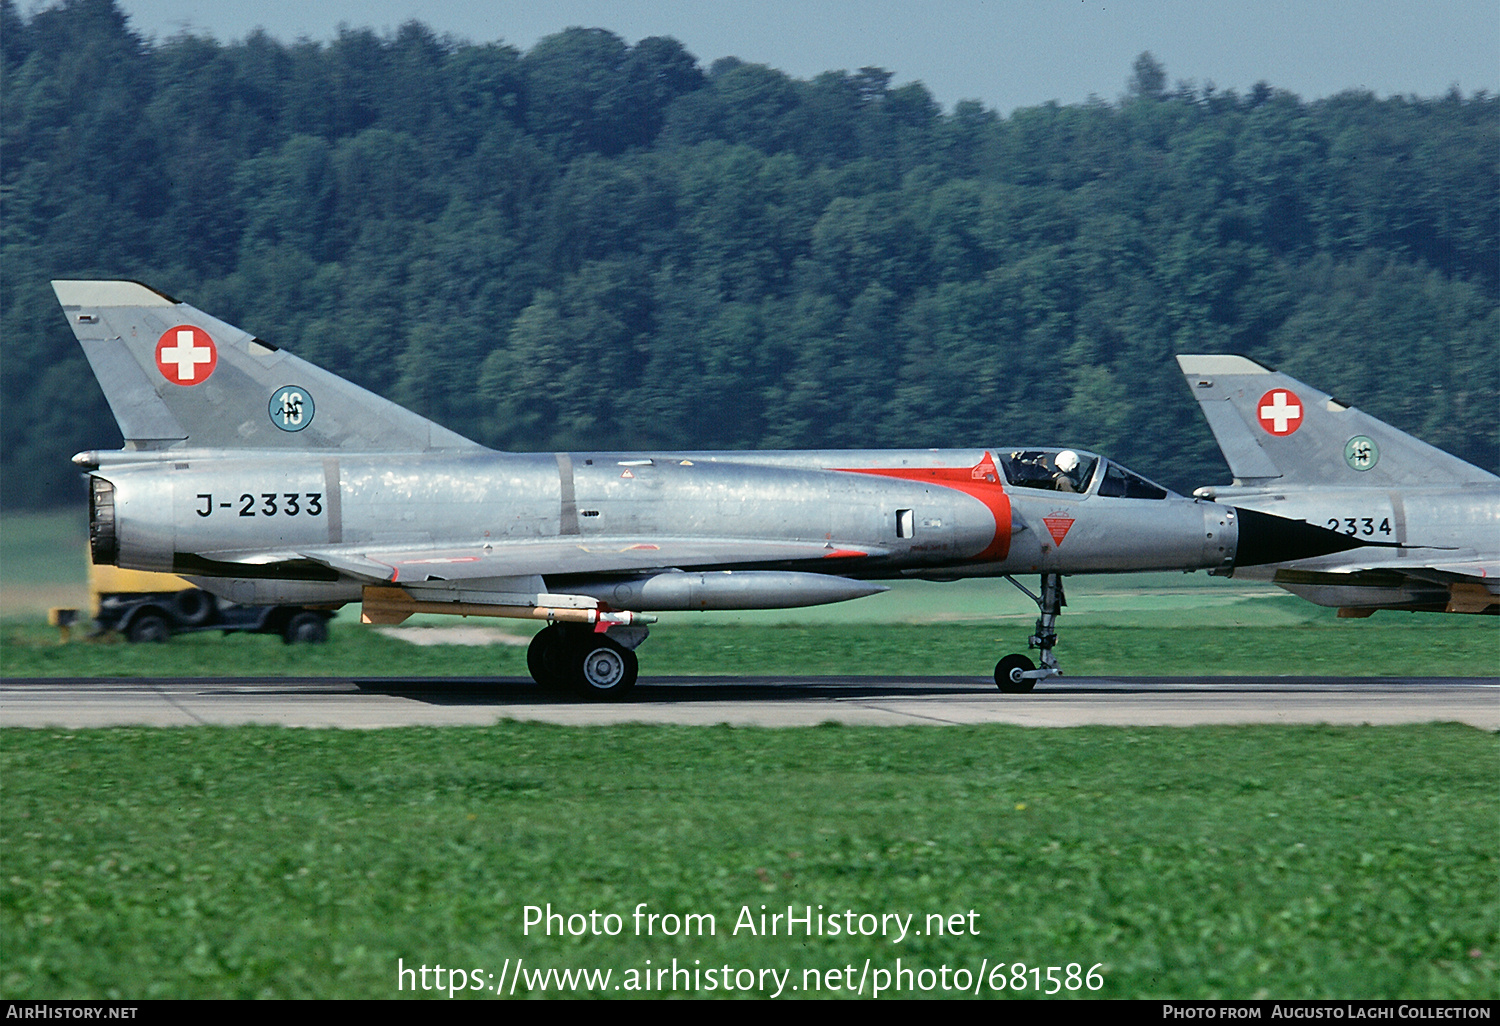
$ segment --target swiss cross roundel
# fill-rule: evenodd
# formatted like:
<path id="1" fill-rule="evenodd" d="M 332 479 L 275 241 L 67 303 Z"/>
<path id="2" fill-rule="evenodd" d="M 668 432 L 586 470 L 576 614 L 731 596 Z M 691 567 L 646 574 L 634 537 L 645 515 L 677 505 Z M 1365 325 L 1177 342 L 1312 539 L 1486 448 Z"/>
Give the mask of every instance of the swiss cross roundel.
<path id="1" fill-rule="evenodd" d="M 158 369 L 167 380 L 176 384 L 191 386 L 207 380 L 215 370 L 217 359 L 217 350 L 212 338 L 203 329 L 190 325 L 180 325 L 167 330 L 160 338 L 155 349 L 155 359 Z"/>
<path id="2" fill-rule="evenodd" d="M 1256 408 L 1257 419 L 1261 427 L 1273 436 L 1286 436 L 1295 432 L 1301 424 L 1304 416 L 1303 404 L 1296 394 L 1286 389 L 1277 388 L 1266 392 L 1257 403 Z"/>

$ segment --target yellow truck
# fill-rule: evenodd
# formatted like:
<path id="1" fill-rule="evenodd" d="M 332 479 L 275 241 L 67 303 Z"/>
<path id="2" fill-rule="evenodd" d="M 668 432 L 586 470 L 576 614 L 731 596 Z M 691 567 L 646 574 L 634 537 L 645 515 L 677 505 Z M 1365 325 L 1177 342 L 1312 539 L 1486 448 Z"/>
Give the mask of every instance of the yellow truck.
<path id="1" fill-rule="evenodd" d="M 180 577 L 169 574 L 123 569 L 89 563 L 89 583 L 96 635 L 115 630 L 132 642 L 165 642 L 172 634 L 214 630 L 278 634 L 286 644 L 326 642 L 331 611 L 295 606 L 263 606 L 241 605 L 222 600 Z"/>

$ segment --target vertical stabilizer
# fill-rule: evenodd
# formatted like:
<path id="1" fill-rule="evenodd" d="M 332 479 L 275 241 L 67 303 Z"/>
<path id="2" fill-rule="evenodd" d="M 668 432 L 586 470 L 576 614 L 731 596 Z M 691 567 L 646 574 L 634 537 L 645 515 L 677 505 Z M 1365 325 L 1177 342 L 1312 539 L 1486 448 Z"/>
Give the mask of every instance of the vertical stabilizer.
<path id="1" fill-rule="evenodd" d="M 1178 355 L 1177 360 L 1231 470 L 1236 486 L 1305 485 L 1395 487 L 1415 485 L 1447 486 L 1496 481 L 1495 476 L 1399 430 L 1312 387 L 1239 355 Z"/>
<path id="2" fill-rule="evenodd" d="M 129 448 L 266 449 L 395 452 L 465 451 L 482 449 L 480 445 L 171 297 L 133 281 L 53 281 L 54 290 L 102 388 Z"/>

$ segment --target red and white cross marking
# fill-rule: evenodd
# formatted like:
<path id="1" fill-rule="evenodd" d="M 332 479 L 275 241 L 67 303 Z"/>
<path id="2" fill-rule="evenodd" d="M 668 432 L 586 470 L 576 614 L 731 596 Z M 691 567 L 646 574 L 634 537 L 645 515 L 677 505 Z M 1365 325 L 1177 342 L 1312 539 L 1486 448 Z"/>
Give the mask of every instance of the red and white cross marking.
<path id="1" fill-rule="evenodd" d="M 1301 424 L 1304 416 L 1302 401 L 1291 391 L 1277 388 L 1266 392 L 1257 403 L 1257 419 L 1262 428 L 1274 436 L 1286 436 L 1295 432 Z"/>
<path id="2" fill-rule="evenodd" d="M 216 345 L 204 329 L 189 325 L 179 325 L 163 333 L 156 346 L 155 359 L 159 370 L 167 380 L 180 385 L 195 385 L 208 379 L 216 369 L 217 356 Z"/>

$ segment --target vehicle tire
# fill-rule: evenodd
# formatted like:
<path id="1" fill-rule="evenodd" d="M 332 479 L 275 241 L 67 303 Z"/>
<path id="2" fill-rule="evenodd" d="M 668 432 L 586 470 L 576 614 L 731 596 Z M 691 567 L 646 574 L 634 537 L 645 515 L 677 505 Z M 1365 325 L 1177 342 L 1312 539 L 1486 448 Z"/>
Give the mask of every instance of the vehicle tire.
<path id="1" fill-rule="evenodd" d="M 328 641 L 328 631 L 326 619 L 317 613 L 306 611 L 295 613 L 288 621 L 280 634 L 285 644 L 322 644 Z"/>
<path id="2" fill-rule="evenodd" d="M 1035 678 L 1024 678 L 1021 674 L 1035 669 L 1035 665 L 1026 655 L 1012 654 L 1000 660 L 995 669 L 995 680 L 1000 691 L 1006 693 L 1023 693 L 1032 691 L 1035 684 Z"/>
<path id="3" fill-rule="evenodd" d="M 528 671 L 535 682 L 545 688 L 558 689 L 566 683 L 566 639 L 561 628 L 555 625 L 549 625 L 537 633 L 528 647 L 527 656 Z"/>
<path id="4" fill-rule="evenodd" d="M 587 698 L 597 700 L 615 700 L 624 696 L 635 684 L 638 670 L 638 660 L 634 653 L 603 635 L 591 634 L 573 646 L 570 663 L 573 681 L 580 694 Z"/>
<path id="5" fill-rule="evenodd" d="M 164 643 L 171 637 L 171 630 L 166 617 L 157 612 L 144 611 L 134 617 L 126 631 L 127 640 L 133 643 Z"/>
<path id="6" fill-rule="evenodd" d="M 214 597 L 204 590 L 194 588 L 177 592 L 172 599 L 173 610 L 178 621 L 187 626 L 198 626 L 207 622 L 212 617 L 215 607 Z"/>

